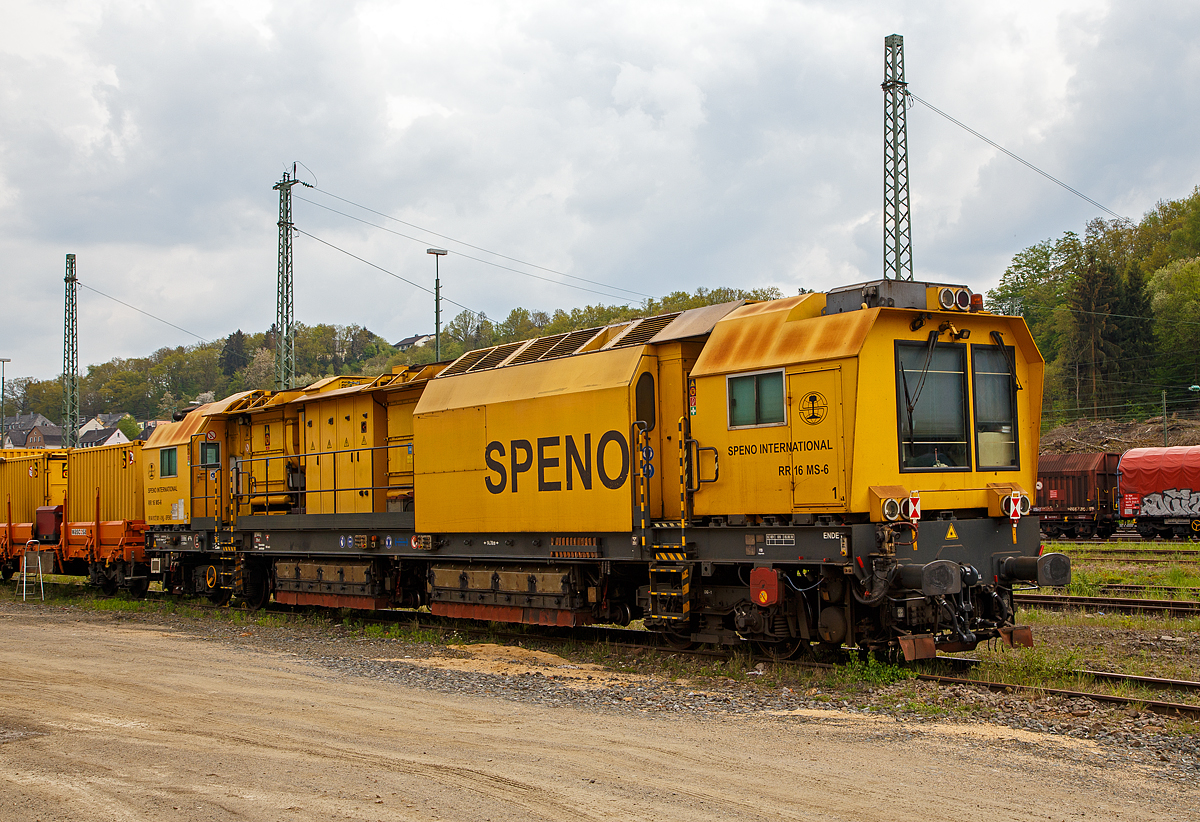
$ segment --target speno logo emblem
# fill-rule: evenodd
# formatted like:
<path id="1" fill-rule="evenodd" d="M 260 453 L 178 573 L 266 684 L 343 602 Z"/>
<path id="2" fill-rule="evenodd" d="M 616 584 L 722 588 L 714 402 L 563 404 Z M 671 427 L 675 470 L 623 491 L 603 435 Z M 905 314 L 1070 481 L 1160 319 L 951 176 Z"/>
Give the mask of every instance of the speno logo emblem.
<path id="1" fill-rule="evenodd" d="M 802 395 L 799 406 L 799 414 L 802 421 L 810 425 L 817 425 L 824 421 L 828 412 L 828 404 L 826 398 L 820 392 L 810 391 Z"/>

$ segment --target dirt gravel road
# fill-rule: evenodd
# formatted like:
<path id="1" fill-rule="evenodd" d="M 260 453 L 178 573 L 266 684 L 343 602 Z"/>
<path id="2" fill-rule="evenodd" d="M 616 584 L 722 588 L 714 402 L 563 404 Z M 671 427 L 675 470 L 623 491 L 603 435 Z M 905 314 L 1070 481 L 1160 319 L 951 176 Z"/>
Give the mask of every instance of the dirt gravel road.
<path id="1" fill-rule="evenodd" d="M 810 710 L 782 715 L 688 717 L 530 705 L 504 699 L 433 692 L 330 671 L 292 654 L 234 644 L 163 626 L 7 609 L 0 619 L 0 820 L 519 820 L 881 820 L 1182 820 L 1200 817 L 1200 790 L 1178 785 L 1168 793 L 1148 769 L 1106 767 L 1087 740 L 1054 739 L 1013 730 L 941 723 L 913 733 L 890 719 Z"/>

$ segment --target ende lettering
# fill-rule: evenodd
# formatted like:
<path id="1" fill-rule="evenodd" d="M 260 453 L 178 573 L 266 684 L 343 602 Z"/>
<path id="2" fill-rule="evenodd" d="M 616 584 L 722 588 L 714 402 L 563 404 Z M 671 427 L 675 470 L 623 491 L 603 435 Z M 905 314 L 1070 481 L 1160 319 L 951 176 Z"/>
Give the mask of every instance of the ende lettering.
<path id="1" fill-rule="evenodd" d="M 810 440 L 806 441 L 791 441 L 743 445 L 729 446 L 728 451 L 729 456 L 787 453 L 820 451 L 833 450 L 829 440 Z"/>
<path id="2" fill-rule="evenodd" d="M 572 435 L 536 438 L 536 448 L 528 439 L 509 440 L 507 452 L 504 444 L 494 440 L 485 447 L 485 461 L 489 470 L 497 476 L 485 476 L 485 486 L 491 494 L 501 494 L 511 484 L 511 492 L 517 493 L 519 475 L 533 470 L 536 452 L 537 491 L 559 491 L 563 489 L 563 480 L 558 478 L 565 469 L 565 490 L 574 490 L 576 482 L 586 490 L 592 490 L 593 470 L 592 434 L 583 435 L 582 448 Z M 613 490 L 621 488 L 628 478 L 630 466 L 630 452 L 628 442 L 620 431 L 610 430 L 600 437 L 594 452 L 595 471 L 604 487 Z M 618 474 L 614 477 L 607 473 L 604 456 L 611 445 L 618 448 L 621 462 Z M 499 459 L 508 457 L 508 464 Z"/>

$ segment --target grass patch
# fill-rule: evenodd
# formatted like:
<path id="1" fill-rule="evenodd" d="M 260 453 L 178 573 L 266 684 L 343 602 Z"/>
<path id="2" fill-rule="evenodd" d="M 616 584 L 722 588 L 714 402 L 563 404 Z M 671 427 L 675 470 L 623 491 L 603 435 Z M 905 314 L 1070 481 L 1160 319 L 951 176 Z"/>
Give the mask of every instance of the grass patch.
<path id="1" fill-rule="evenodd" d="M 835 666 L 825 679 L 832 684 L 850 686 L 884 686 L 915 677 L 917 673 L 912 669 L 888 662 L 884 662 L 870 655 L 864 657 L 852 654 L 844 664 Z"/>

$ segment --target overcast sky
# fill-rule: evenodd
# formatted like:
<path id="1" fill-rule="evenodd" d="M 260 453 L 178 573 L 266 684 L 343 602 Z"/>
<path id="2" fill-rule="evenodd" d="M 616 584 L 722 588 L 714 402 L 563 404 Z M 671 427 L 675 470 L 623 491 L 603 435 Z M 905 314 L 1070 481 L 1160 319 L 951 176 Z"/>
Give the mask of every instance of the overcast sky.
<path id="1" fill-rule="evenodd" d="M 0 38 L 0 273 L 4 289 L 0 357 L 11 357 L 6 376 L 54 377 L 61 373 L 64 257 L 76 253 L 80 282 L 187 329 L 174 329 L 84 288 L 79 292 L 80 366 L 270 326 L 275 316 L 278 197 L 271 187 L 294 160 L 315 190 L 296 190 L 296 227 L 426 288 L 434 283 L 430 244 L 450 249 L 441 266 L 444 297 L 500 320 L 515 306 L 549 310 L 705 287 L 778 287 L 785 295 L 879 277 L 882 271 L 883 37 L 894 32 L 905 36 L 907 79 L 913 92 L 1118 213 L 1136 220 L 1159 199 L 1185 197 L 1200 181 L 1200 5 L 1194 3 L 730 2 L 405 2 L 4 0 Z M 1103 214 L 921 106 L 908 111 L 916 278 L 993 288 L 1014 252 Z M 302 234 L 295 240 L 295 316 L 301 323 L 363 324 L 390 341 L 433 329 L 433 297 Z M 471 249 L 455 240 L 593 282 L 596 286 Z M 316 206 L 338 209 L 418 239 L 404 239 Z M 330 194 L 421 227 L 416 229 L 340 202 Z M 539 275 L 551 283 L 463 257 L 462 253 Z"/>

